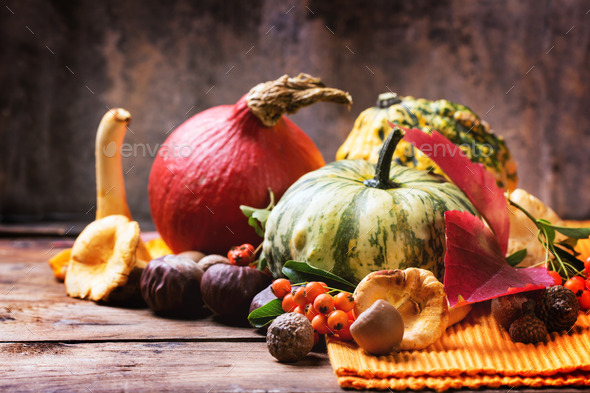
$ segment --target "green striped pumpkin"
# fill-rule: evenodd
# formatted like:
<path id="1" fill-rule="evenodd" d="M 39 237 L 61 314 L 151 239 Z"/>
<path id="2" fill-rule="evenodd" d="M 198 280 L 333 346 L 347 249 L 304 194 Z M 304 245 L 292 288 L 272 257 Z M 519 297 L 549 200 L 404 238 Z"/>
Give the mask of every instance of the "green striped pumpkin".
<path id="1" fill-rule="evenodd" d="M 272 211 L 267 221 L 263 249 L 270 269 L 275 277 L 281 276 L 282 265 L 289 260 L 305 261 L 313 266 L 330 271 L 356 284 L 369 273 L 377 270 L 416 267 L 430 270 L 442 281 L 444 274 L 445 228 L 444 212 L 450 210 L 467 211 L 477 215 L 476 209 L 458 188 L 438 175 L 431 175 L 426 172 L 398 165 L 391 166 L 393 152 L 402 135 L 399 129 L 390 134 L 384 145 L 377 166 L 362 160 L 342 160 L 331 163 L 302 177 L 290 187 Z"/>

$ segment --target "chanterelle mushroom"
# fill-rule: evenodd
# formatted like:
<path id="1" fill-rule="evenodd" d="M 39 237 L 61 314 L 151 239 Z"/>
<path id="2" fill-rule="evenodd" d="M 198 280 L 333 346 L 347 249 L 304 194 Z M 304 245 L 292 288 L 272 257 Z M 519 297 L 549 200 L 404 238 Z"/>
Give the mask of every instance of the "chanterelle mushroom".
<path id="1" fill-rule="evenodd" d="M 126 131 L 131 120 L 131 114 L 123 108 L 115 108 L 109 110 L 103 117 L 98 127 L 96 136 L 95 149 L 96 182 L 97 188 L 97 201 L 96 220 L 112 215 L 122 215 L 131 220 L 131 214 L 127 202 L 122 166 L 122 159 L 120 151 Z M 142 260 L 147 261 L 151 260 L 151 255 L 140 238 L 137 249 L 137 257 Z"/>
<path id="2" fill-rule="evenodd" d="M 114 290 L 127 284 L 128 277 L 137 264 L 136 251 L 140 233 L 138 224 L 122 215 L 111 215 L 93 222 L 87 226 L 77 238 L 72 249 L 70 261 L 66 275 L 65 282 L 66 291 L 69 296 L 98 301 L 107 301 Z"/>
<path id="3" fill-rule="evenodd" d="M 96 220 L 112 215 L 121 215 L 127 217 L 129 221 L 132 220 L 126 197 L 120 149 L 131 118 L 129 112 L 121 108 L 108 109 L 108 111 L 101 120 L 96 133 L 95 154 L 97 198 Z M 70 258 L 70 250 L 64 250 L 50 259 L 49 263 L 57 280 L 64 280 Z M 136 257 L 146 263 L 153 258 L 148 249 L 140 238 L 136 248 Z M 161 241 L 153 243 L 158 247 L 157 255 L 168 253 L 164 248 L 165 244 Z"/>
<path id="4" fill-rule="evenodd" d="M 436 279 L 432 272 L 424 269 L 414 268 L 410 268 L 403 270 L 387 270 L 370 273 L 360 282 L 354 292 L 355 306 L 354 312 L 357 316 L 369 308 L 376 300 L 383 299 L 392 304 L 401 313 L 404 323 L 404 335 L 400 346 L 400 350 L 413 350 L 425 348 L 438 340 L 442 335 L 448 324 L 449 315 L 447 299 L 444 289 L 444 285 Z"/>

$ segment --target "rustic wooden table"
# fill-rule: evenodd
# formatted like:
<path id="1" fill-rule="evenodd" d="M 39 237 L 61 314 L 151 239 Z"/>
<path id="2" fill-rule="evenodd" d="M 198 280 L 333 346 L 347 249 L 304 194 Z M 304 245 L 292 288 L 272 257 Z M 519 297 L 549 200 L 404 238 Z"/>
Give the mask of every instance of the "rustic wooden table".
<path id="1" fill-rule="evenodd" d="M 198 320 L 174 320 L 157 317 L 147 309 L 129 309 L 104 306 L 66 296 L 63 285 L 55 281 L 47 263 L 48 258 L 58 251 L 60 242 L 55 239 L 25 239 L 12 238 L 0 240 L 0 392 L 49 391 L 53 392 L 154 391 L 254 391 L 301 392 L 305 391 L 342 392 L 325 353 L 312 353 L 301 362 L 289 365 L 276 362 L 267 351 L 263 336 L 249 328 L 228 327 L 217 322 L 211 316 Z M 487 392 L 515 392 L 518 390 L 506 388 Z M 574 389 L 560 389 L 560 393 L 583 391 Z"/>

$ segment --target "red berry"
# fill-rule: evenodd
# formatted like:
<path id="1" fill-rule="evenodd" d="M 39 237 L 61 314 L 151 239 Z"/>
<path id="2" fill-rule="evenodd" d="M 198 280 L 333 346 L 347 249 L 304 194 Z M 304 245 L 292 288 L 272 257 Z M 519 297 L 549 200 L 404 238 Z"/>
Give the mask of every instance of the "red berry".
<path id="1" fill-rule="evenodd" d="M 314 347 L 318 344 L 319 340 L 319 335 L 318 333 L 314 331 Z"/>
<path id="2" fill-rule="evenodd" d="M 306 296 L 308 302 L 313 303 L 313 302 L 318 295 L 325 293 L 324 287 L 323 287 L 321 283 L 317 282 L 310 282 L 305 286 Z"/>
<path id="3" fill-rule="evenodd" d="M 305 305 L 305 315 L 311 322 L 315 316 L 318 315 L 318 314 L 314 307 L 312 303 L 309 303 Z"/>
<path id="4" fill-rule="evenodd" d="M 327 314 L 334 310 L 334 301 L 332 297 L 328 294 L 319 294 L 314 301 L 314 307 L 315 309 L 318 313 Z"/>
<path id="5" fill-rule="evenodd" d="M 580 276 L 575 276 L 571 277 L 571 280 L 578 281 L 580 283 L 584 283 L 584 278 Z"/>
<path id="6" fill-rule="evenodd" d="M 329 288 L 327 284 L 323 282 L 319 281 L 321 282 L 317 282 L 324 288 L 324 292 L 327 293 L 329 290 Z"/>
<path id="7" fill-rule="evenodd" d="M 564 287 L 569 289 L 573 291 L 576 296 L 580 296 L 585 287 L 585 283 L 583 279 L 579 276 L 575 276 L 567 280 L 563 285 Z"/>
<path id="8" fill-rule="evenodd" d="M 305 312 L 304 307 L 298 306 L 292 311 L 295 313 L 297 313 L 305 316 Z"/>
<path id="9" fill-rule="evenodd" d="M 356 319 L 356 316 L 354 314 L 354 309 L 348 312 L 347 313 L 348 319 L 352 321 L 353 323 Z"/>
<path id="10" fill-rule="evenodd" d="M 305 289 L 304 287 L 297 287 L 293 292 L 293 296 L 295 304 L 298 306 L 304 307 L 308 302 L 305 295 L 306 294 Z"/>
<path id="11" fill-rule="evenodd" d="M 583 290 L 581 294 L 578 298 L 579 305 L 582 310 L 589 310 L 590 308 L 590 290 Z"/>
<path id="12" fill-rule="evenodd" d="M 242 266 L 247 266 L 254 260 L 255 256 L 255 250 L 253 246 L 249 244 L 243 244 L 243 245 L 231 248 L 227 255 L 228 258 L 231 264 Z"/>
<path id="13" fill-rule="evenodd" d="M 348 318 L 345 312 L 341 310 L 336 310 L 331 312 L 328 316 L 328 326 L 330 329 L 334 331 L 338 331 L 342 329 L 348 322 Z"/>
<path id="14" fill-rule="evenodd" d="M 312 326 L 317 333 L 320 334 L 326 334 L 330 332 L 330 330 L 327 323 L 327 319 L 326 315 L 322 314 L 318 314 L 313 318 L 312 322 Z"/>
<path id="15" fill-rule="evenodd" d="M 339 292 L 334 298 L 334 304 L 336 308 L 336 309 L 341 310 L 345 312 L 347 312 L 351 311 L 354 307 L 354 298 L 352 294 L 347 292 Z"/>
<path id="16" fill-rule="evenodd" d="M 287 279 L 281 278 L 274 281 L 271 286 L 271 290 L 276 297 L 280 299 L 284 298 L 285 296 L 291 292 L 291 285 L 290 283 Z"/>
<path id="17" fill-rule="evenodd" d="M 352 320 L 348 320 L 346 325 L 340 330 L 338 331 L 338 335 L 341 340 L 346 341 L 351 341 L 354 339 L 353 338 L 350 332 L 350 326 L 353 322 Z"/>
<path id="18" fill-rule="evenodd" d="M 590 257 L 588 257 L 584 264 L 585 269 L 586 277 L 590 277 Z"/>
<path id="19" fill-rule="evenodd" d="M 283 311 L 287 312 L 291 312 L 295 309 L 297 305 L 294 302 L 293 295 L 289 293 L 290 294 L 285 295 L 282 301 L 282 307 Z"/>
<path id="20" fill-rule="evenodd" d="M 552 271 L 548 271 L 548 273 L 554 280 L 554 285 L 561 285 L 562 283 L 562 279 L 558 272 Z"/>

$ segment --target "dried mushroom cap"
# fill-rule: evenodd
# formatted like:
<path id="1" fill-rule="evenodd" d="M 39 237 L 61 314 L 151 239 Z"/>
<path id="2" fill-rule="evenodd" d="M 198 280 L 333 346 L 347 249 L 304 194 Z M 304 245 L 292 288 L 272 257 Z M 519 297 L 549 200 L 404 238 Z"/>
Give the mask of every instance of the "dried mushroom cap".
<path id="1" fill-rule="evenodd" d="M 354 292 L 355 306 L 354 312 L 357 316 L 369 308 L 376 300 L 383 299 L 392 304 L 401 313 L 404 323 L 404 334 L 400 349 L 405 350 L 421 349 L 436 342 L 442 335 L 447 326 L 449 318 L 448 304 L 443 284 L 437 280 L 433 273 L 427 270 L 416 268 L 410 268 L 403 270 L 387 270 L 370 273 L 361 281 Z"/>
<path id="2" fill-rule="evenodd" d="M 135 222 L 122 215 L 111 215 L 93 222 L 86 227 L 78 237 L 74 243 L 65 281 L 66 292 L 69 296 L 97 301 L 102 300 L 107 300 L 114 290 L 125 285 L 131 272 L 136 265 L 136 250 L 139 239 L 139 225 Z"/>

